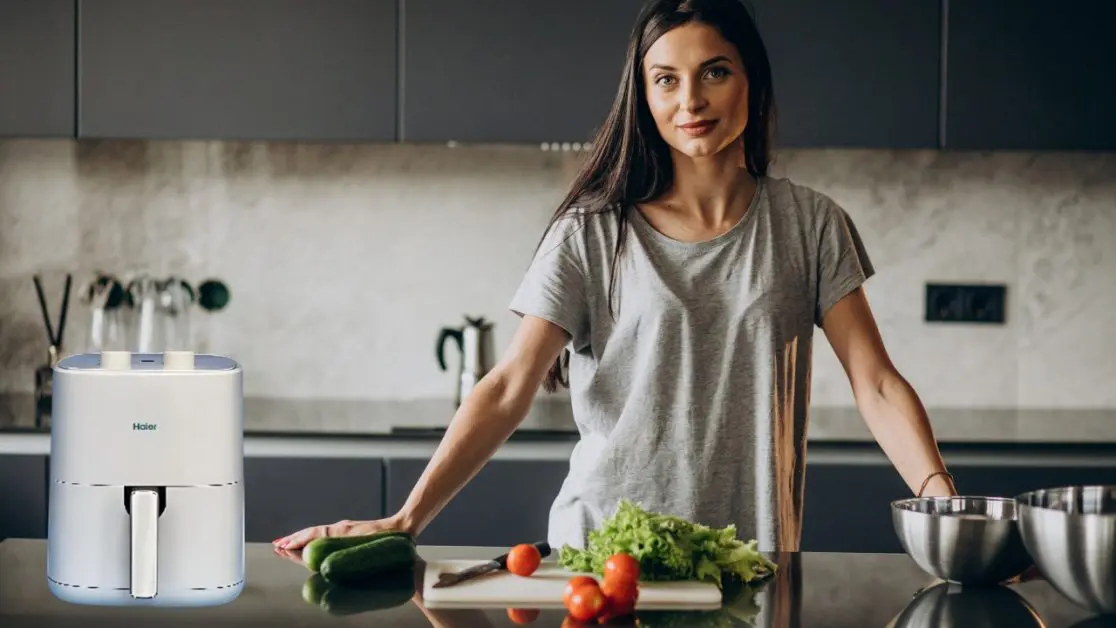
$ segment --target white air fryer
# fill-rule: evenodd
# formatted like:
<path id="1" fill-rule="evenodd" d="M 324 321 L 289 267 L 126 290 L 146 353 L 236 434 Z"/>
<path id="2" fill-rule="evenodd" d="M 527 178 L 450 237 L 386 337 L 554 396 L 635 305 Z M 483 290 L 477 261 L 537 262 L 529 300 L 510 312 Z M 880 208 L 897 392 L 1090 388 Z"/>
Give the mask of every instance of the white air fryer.
<path id="1" fill-rule="evenodd" d="M 49 588 L 58 598 L 72 603 L 115 606 L 213 606 L 233 601 L 244 587 L 244 530 L 242 368 L 230 358 L 186 352 L 136 353 L 108 351 L 67 357 L 54 366 L 50 470 L 47 575 Z"/>

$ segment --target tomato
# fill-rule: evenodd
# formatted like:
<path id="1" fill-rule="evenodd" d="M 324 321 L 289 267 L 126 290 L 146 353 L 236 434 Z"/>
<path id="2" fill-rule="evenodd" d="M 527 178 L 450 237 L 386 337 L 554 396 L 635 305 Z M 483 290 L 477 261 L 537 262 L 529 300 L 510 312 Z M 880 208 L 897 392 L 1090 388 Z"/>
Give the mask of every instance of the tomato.
<path id="1" fill-rule="evenodd" d="M 601 588 L 602 593 L 606 598 L 609 614 L 615 617 L 620 617 L 633 613 L 639 596 L 639 590 L 637 581 L 625 581 L 618 578 L 606 579 Z"/>
<path id="2" fill-rule="evenodd" d="M 616 580 L 620 582 L 634 582 L 638 581 L 640 573 L 640 566 L 638 560 L 626 553 L 621 552 L 613 555 L 607 559 L 604 568 L 605 580 Z"/>
<path id="3" fill-rule="evenodd" d="M 600 588 L 595 584 L 585 584 L 574 588 L 568 604 L 567 609 L 573 618 L 580 621 L 589 621 L 597 618 L 606 607 L 606 600 Z"/>
<path id="4" fill-rule="evenodd" d="M 521 576 L 529 576 L 537 570 L 541 561 L 541 555 L 538 549 L 534 545 L 528 544 L 521 544 L 512 548 L 509 553 L 507 560 L 507 568 L 511 573 Z"/>
<path id="5" fill-rule="evenodd" d="M 584 585 L 597 586 L 597 581 L 593 577 L 584 575 L 578 575 L 573 577 L 568 581 L 563 593 L 563 602 L 568 608 L 570 604 L 570 599 L 575 589 L 580 586 Z"/>
<path id="6" fill-rule="evenodd" d="M 532 623 L 539 617 L 540 613 L 539 609 L 527 609 L 509 608 L 507 610 L 507 614 L 511 622 L 521 625 Z"/>

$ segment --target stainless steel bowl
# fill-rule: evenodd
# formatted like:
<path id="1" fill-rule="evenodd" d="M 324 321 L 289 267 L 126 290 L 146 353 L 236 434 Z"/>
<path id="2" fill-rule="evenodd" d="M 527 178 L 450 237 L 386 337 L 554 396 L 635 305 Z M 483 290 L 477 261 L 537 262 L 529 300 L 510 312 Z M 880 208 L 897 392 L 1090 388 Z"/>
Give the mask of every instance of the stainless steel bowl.
<path id="1" fill-rule="evenodd" d="M 895 620 L 893 628 L 1045 628 L 1044 623 L 1035 608 L 1016 592 L 1006 587 L 969 587 L 948 583 L 938 583 L 919 592 Z"/>
<path id="2" fill-rule="evenodd" d="M 1042 576 L 1060 593 L 1078 605 L 1095 613 L 1116 614 L 1116 486 L 1075 486 L 1040 489 L 1016 496 L 1019 512 L 1018 524 L 1024 543 Z"/>
<path id="3" fill-rule="evenodd" d="M 966 585 L 995 585 L 1020 574 L 1034 563 L 1026 550 L 1017 526 L 1015 501 L 1009 498 L 961 496 L 957 497 L 931 497 L 902 499 L 892 502 L 892 517 L 895 530 L 904 550 L 922 570 L 945 581 Z"/>

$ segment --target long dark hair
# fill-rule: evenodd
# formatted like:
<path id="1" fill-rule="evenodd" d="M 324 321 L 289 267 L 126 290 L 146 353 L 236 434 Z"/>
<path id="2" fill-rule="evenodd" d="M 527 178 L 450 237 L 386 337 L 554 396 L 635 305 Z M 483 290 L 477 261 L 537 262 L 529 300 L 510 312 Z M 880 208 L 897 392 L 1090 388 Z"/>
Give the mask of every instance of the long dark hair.
<path id="1" fill-rule="evenodd" d="M 613 104 L 564 200 L 560 203 L 540 241 L 540 246 L 555 223 L 576 208 L 576 214 L 611 213 L 618 225 L 618 239 L 611 266 L 611 278 L 617 274 L 629 212 L 634 204 L 656 199 L 672 186 L 674 173 L 669 147 L 659 134 L 646 102 L 641 70 L 642 61 L 650 47 L 665 33 L 679 26 L 696 21 L 717 29 L 724 38 L 735 46 L 742 60 L 749 85 L 748 122 L 742 136 L 748 172 L 757 177 L 767 175 L 774 120 L 774 100 L 770 65 L 766 50 L 751 14 L 739 0 L 649 0 L 641 10 L 632 31 L 619 87 Z M 549 393 L 569 384 L 564 372 L 570 356 L 565 349 L 547 375 L 543 385 Z M 611 314 L 615 283 L 610 279 L 609 310 Z"/>

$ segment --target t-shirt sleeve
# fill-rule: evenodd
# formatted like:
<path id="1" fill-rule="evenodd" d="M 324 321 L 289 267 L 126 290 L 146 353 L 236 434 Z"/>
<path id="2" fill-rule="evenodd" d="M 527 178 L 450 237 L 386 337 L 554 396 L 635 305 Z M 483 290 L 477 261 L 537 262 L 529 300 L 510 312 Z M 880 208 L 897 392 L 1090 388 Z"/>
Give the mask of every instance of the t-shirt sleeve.
<path id="1" fill-rule="evenodd" d="M 520 316 L 531 315 L 551 322 L 566 330 L 576 350 L 588 345 L 588 311 L 586 293 L 587 283 L 581 248 L 582 218 L 571 215 L 555 222 L 543 240 L 509 305 L 510 310 Z"/>
<path id="2" fill-rule="evenodd" d="M 819 205 L 819 243 L 817 267 L 817 286 L 815 316 L 815 324 L 820 327 L 826 314 L 832 306 L 864 283 L 875 271 L 866 249 L 853 221 L 846 211 L 830 198 L 820 194 Z"/>

